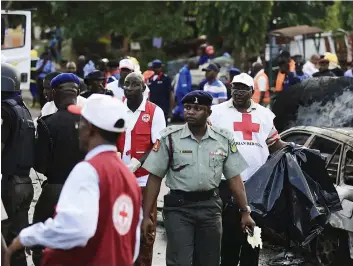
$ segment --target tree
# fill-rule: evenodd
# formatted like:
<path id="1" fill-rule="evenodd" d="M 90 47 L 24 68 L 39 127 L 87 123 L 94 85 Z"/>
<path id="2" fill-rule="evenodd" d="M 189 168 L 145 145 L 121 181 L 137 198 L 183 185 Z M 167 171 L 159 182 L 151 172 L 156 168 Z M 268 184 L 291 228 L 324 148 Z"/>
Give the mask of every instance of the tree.
<path id="1" fill-rule="evenodd" d="M 215 40 L 217 37 L 222 36 L 227 40 L 225 45 L 231 47 L 234 55 L 243 55 L 240 57 L 238 56 L 234 56 L 238 66 L 245 60 L 246 54 L 258 54 L 263 48 L 266 35 L 268 28 L 268 24 L 271 14 L 273 2 L 272 1 L 262 2 L 226 2 L 221 1 L 217 2 L 196 2 L 195 11 L 198 21 L 198 26 L 201 32 L 207 35 L 211 40 Z"/>

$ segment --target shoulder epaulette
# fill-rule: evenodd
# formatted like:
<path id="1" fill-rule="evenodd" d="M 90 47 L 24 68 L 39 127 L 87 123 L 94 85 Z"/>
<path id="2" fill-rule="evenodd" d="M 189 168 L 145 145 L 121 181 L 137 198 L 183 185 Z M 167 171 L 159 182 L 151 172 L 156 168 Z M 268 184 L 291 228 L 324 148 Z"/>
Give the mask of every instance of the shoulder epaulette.
<path id="1" fill-rule="evenodd" d="M 165 129 L 160 132 L 161 137 L 166 137 L 171 134 L 180 130 L 185 126 L 183 125 L 171 125 L 173 126 L 169 126 L 165 128 Z"/>
<path id="2" fill-rule="evenodd" d="M 235 137 L 233 137 L 233 133 L 230 131 L 226 129 L 215 126 L 210 126 L 211 129 L 215 132 L 221 135 L 229 140 L 231 140 Z"/>

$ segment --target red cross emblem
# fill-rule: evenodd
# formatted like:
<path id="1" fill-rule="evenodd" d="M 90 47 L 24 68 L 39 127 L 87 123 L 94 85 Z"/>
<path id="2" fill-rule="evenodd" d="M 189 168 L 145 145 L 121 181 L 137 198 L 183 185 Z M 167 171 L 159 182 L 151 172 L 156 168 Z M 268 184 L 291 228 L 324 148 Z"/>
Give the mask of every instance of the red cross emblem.
<path id="1" fill-rule="evenodd" d="M 245 113 L 243 113 L 242 116 L 242 122 L 235 122 L 233 123 L 234 131 L 241 131 L 243 135 L 243 139 L 246 140 L 252 140 L 252 133 L 258 133 L 260 128 L 260 124 L 254 123 L 252 123 L 252 119 L 251 114 Z"/>
<path id="2" fill-rule="evenodd" d="M 122 218 L 124 224 L 124 220 L 127 218 L 128 214 L 126 211 L 126 205 L 123 205 L 123 210 L 119 212 L 119 214 Z"/>

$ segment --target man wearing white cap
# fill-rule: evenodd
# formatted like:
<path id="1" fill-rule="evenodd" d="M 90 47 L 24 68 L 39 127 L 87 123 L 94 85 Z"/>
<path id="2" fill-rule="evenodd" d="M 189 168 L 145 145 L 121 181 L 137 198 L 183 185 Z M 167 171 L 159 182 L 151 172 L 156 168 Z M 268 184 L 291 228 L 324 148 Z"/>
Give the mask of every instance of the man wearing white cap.
<path id="1" fill-rule="evenodd" d="M 113 91 L 115 97 L 119 99 L 119 100 L 123 100 L 124 98 L 124 82 L 127 75 L 135 71 L 136 67 L 133 61 L 129 59 L 122 59 L 119 63 L 120 76 L 119 80 L 114 81 L 107 84 L 107 89 Z M 149 89 L 144 91 L 144 95 L 147 99 L 148 97 Z"/>
<path id="2" fill-rule="evenodd" d="M 275 116 L 272 111 L 256 103 L 252 99 L 254 92 L 254 79 L 246 73 L 242 73 L 234 77 L 231 83 L 231 99 L 221 104 L 212 106 L 212 113 L 210 117 L 211 124 L 234 132 L 234 137 L 237 147 L 249 166 L 246 170 L 241 173 L 242 180 L 245 182 L 266 162 L 270 152 L 273 152 L 287 145 L 282 142 L 273 122 Z M 220 184 L 220 191 L 222 199 L 227 207 L 223 212 L 223 223 L 222 254 L 221 265 L 237 265 L 240 260 L 240 266 L 249 266 L 258 265 L 259 249 L 254 249 L 247 243 L 245 235 L 242 232 L 239 223 L 238 208 L 231 195 L 225 180 Z M 237 227 L 233 225 L 239 224 Z"/>
<path id="3" fill-rule="evenodd" d="M 42 245 L 47 247 L 43 254 L 42 265 L 132 265 L 138 254 L 140 235 L 141 205 L 141 193 L 134 176 L 119 158 L 115 144 L 120 133 L 124 132 L 126 124 L 126 108 L 119 100 L 107 95 L 95 94 L 88 98 L 85 107 L 74 105 L 68 107 L 69 112 L 82 115 L 78 128 L 79 132 L 80 148 L 88 152 L 84 160 L 76 165 L 70 174 L 62 190 L 56 210 L 56 217 L 48 219 L 45 223 L 37 223 L 23 230 L 10 246 L 5 258 L 8 263 L 13 252 L 26 246 Z"/>

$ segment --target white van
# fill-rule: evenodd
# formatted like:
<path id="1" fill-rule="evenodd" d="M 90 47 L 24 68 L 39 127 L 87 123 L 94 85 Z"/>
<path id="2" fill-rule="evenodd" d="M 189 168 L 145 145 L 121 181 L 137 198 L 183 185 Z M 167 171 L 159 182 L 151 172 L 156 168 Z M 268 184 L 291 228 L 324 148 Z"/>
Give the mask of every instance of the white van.
<path id="1" fill-rule="evenodd" d="M 21 90 L 29 90 L 30 86 L 30 75 L 31 59 L 30 55 L 31 47 L 31 11 L 7 10 L 1 10 L 1 62 L 5 61 L 10 64 L 16 67 L 19 71 L 21 75 Z"/>

